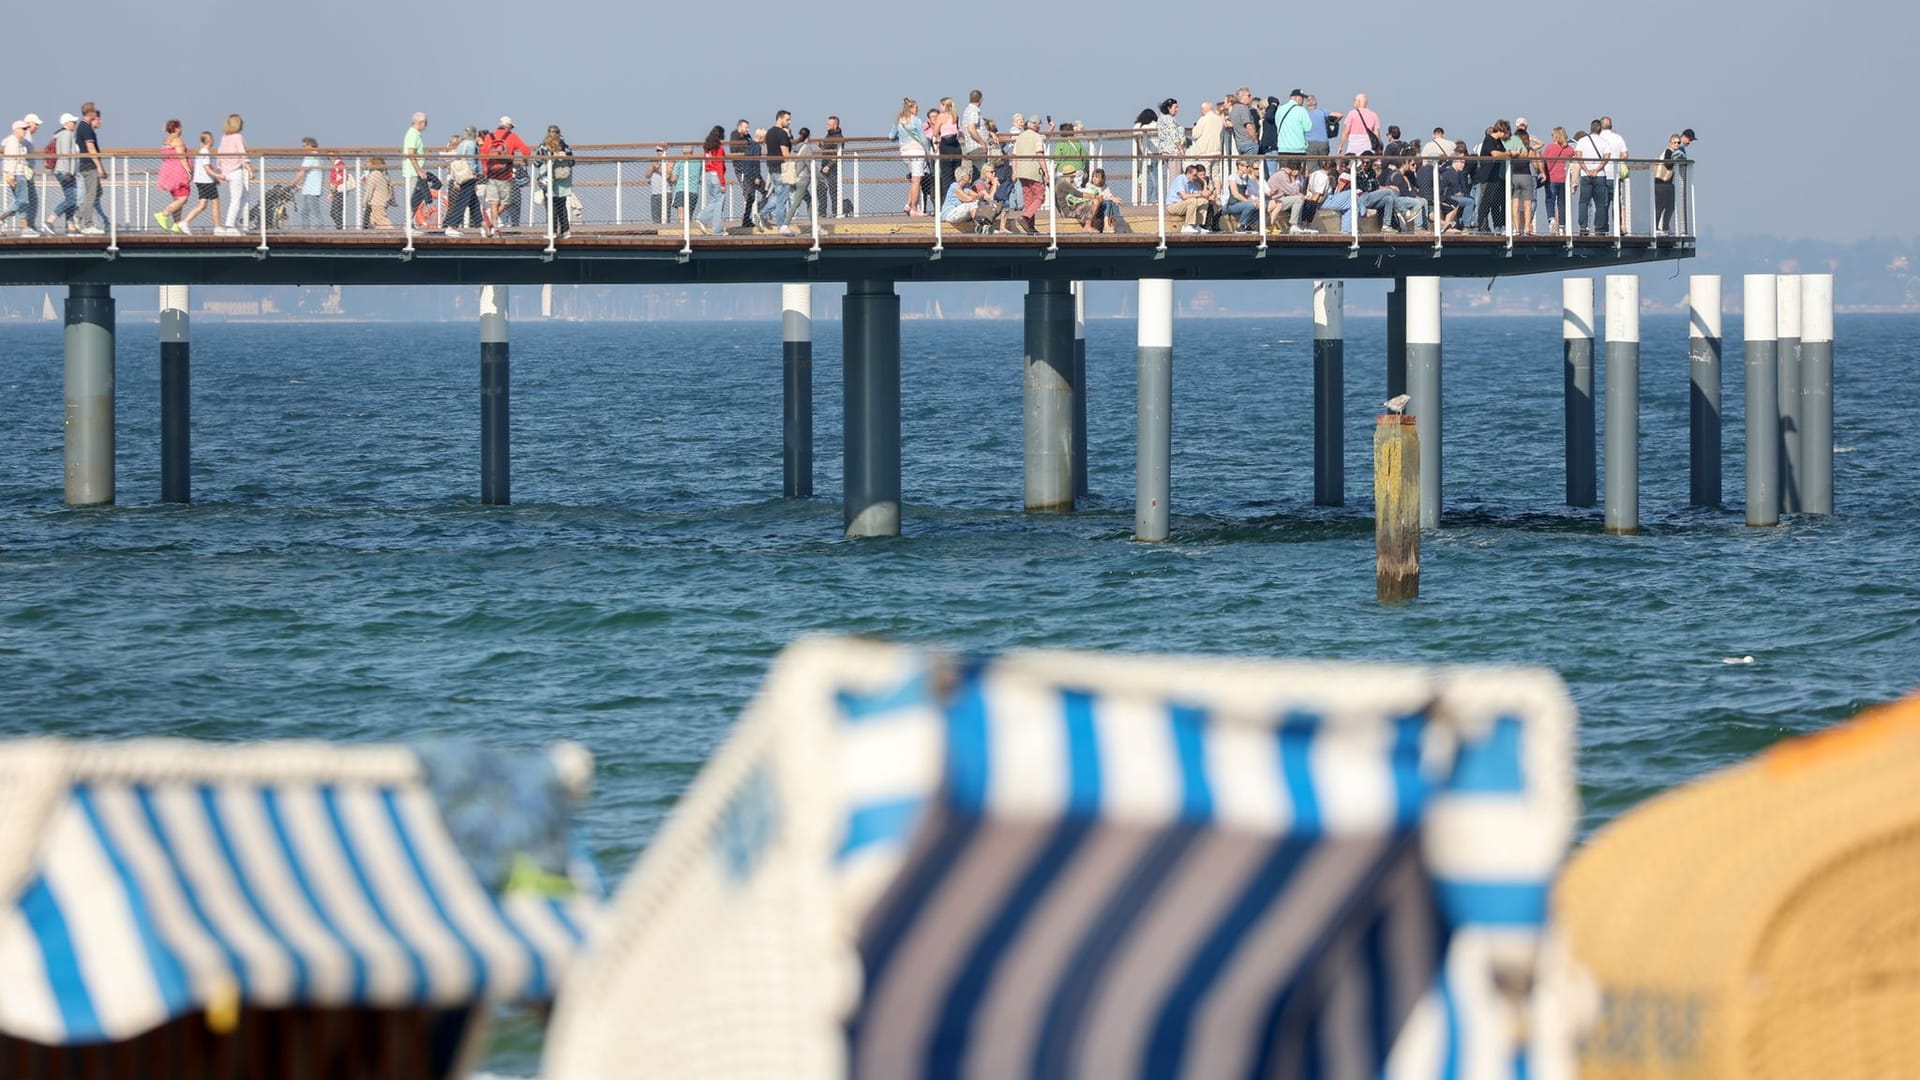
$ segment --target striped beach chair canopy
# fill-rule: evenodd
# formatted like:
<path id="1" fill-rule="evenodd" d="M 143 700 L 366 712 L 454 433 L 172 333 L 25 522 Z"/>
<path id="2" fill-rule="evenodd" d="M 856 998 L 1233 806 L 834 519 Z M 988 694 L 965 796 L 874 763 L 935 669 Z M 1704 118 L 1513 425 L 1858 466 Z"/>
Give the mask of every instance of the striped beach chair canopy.
<path id="1" fill-rule="evenodd" d="M 1572 707 L 1558 678 L 1545 671 L 1302 664 L 1041 652 L 969 659 L 857 640 L 811 640 L 782 655 L 765 689 L 618 895 L 605 934 L 558 1002 L 546 1064 L 548 1077 L 759 1075 L 902 1077 L 1567 1076 L 1572 1053 L 1545 898 L 1574 826 Z"/>
<path id="2" fill-rule="evenodd" d="M 0 1036 L 48 1047 L 85 1047 L 131 1039 L 179 1018 L 202 1013 L 215 1031 L 248 1009 L 440 1009 L 550 997 L 597 916 L 596 887 L 566 855 L 565 824 L 592 771 L 585 752 L 565 745 L 549 755 L 510 755 L 466 747 L 339 747 L 301 742 L 219 746 L 161 740 L 110 744 L 35 740 L 0 744 Z"/>

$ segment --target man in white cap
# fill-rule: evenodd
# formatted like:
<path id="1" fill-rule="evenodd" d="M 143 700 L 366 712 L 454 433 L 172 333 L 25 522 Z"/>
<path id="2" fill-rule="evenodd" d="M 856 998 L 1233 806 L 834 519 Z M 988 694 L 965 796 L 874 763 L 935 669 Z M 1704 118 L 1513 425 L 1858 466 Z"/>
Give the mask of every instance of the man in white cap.
<path id="1" fill-rule="evenodd" d="M 63 113 L 60 117 L 60 127 L 53 136 L 52 172 L 62 191 L 62 199 L 42 223 L 43 230 L 50 234 L 58 231 L 54 219 L 65 217 L 65 231 L 72 232 L 78 205 L 74 158 L 77 152 L 77 117 L 71 113 Z"/>
<path id="2" fill-rule="evenodd" d="M 498 235 L 508 203 L 514 198 L 514 155 L 531 156 L 531 148 L 516 134 L 511 116 L 501 116 L 497 126 L 484 137 L 481 147 L 482 174 L 486 185 L 487 220 L 491 223 L 493 234 Z"/>
<path id="3" fill-rule="evenodd" d="M 0 222 L 18 219 L 22 235 L 37 235 L 38 201 L 34 178 L 32 137 L 42 123 L 37 114 L 29 113 L 26 117 L 13 123 L 9 134 L 0 145 L 4 152 L 4 160 L 0 162 L 0 174 L 12 194 L 12 205 L 0 218 Z"/>

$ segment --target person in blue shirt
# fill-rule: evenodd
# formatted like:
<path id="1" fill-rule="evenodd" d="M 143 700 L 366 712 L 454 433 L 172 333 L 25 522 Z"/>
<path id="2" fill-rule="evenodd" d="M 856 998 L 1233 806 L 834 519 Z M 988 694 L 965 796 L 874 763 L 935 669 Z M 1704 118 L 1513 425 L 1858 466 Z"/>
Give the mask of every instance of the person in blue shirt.
<path id="1" fill-rule="evenodd" d="M 318 145 L 316 138 L 306 137 L 301 142 L 306 151 L 295 178 L 296 198 L 296 224 L 298 228 L 317 230 L 324 228 L 326 216 L 324 202 L 326 175 L 326 166 L 316 151 Z"/>

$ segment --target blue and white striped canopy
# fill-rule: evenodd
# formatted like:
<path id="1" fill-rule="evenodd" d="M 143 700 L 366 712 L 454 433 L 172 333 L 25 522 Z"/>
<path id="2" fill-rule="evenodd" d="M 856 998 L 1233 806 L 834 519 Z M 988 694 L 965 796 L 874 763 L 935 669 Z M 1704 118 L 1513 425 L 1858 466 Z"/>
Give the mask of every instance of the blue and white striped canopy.
<path id="1" fill-rule="evenodd" d="M 279 751 L 166 743 L 64 750 L 62 744 L 37 743 L 31 752 L 55 767 L 38 800 L 0 797 L 0 1032 L 54 1046 L 122 1040 L 194 1011 L 245 1006 L 415 1006 L 547 998 L 588 932 L 598 901 L 588 896 L 509 890 L 504 896 L 482 882 L 449 834 L 412 752 L 397 748 L 282 747 Z M 0 759 L 0 782 L 27 782 Z"/>
<path id="2" fill-rule="evenodd" d="M 848 801 L 837 859 L 844 903 L 865 912 L 857 934 L 866 987 L 849 1027 L 848 1060 L 855 1075 L 945 1077 L 1525 1076 L 1531 1017 L 1497 985 L 1500 970 L 1530 972 L 1546 917 L 1545 895 L 1572 829 L 1571 704 L 1551 673 L 1261 665 L 1039 654 L 972 664 L 955 673 L 923 666 L 901 681 L 845 689 L 837 697 Z"/>

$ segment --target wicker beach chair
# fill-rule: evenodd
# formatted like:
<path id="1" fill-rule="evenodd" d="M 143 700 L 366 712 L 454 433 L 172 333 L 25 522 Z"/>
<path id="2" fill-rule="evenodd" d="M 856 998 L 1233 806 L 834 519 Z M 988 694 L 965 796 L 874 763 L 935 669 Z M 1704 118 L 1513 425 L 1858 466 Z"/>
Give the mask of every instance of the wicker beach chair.
<path id="1" fill-rule="evenodd" d="M 823 639 L 796 643 L 619 892 L 602 933 L 558 1000 L 542 1071 L 547 1080 L 631 1077 L 1139 1077 L 1568 1075 L 1572 1049 L 1544 927 L 1548 883 L 1572 834 L 1572 707 L 1558 679 L 1542 671 L 1448 670 L 1033 653 L 977 661 L 866 641 Z"/>
<path id="2" fill-rule="evenodd" d="M 1597 1019 L 1578 1047 L 1581 1076 L 1596 1078 L 1819 1078 L 1825 1080 L 1920 1077 L 1915 1031 L 1920 1018 L 1920 695 L 1866 713 L 1839 728 L 1782 743 L 1750 762 L 1654 798 L 1603 829 L 1573 859 L 1555 891 L 1555 909 L 1578 960 L 1599 984 Z"/>
<path id="3" fill-rule="evenodd" d="M 343 748 L 305 742 L 220 746 L 160 740 L 112 744 L 32 740 L 0 744 L 0 1077 L 293 1078 L 373 1077 L 413 1080 L 461 1075 L 484 1046 L 490 1010 L 499 1002 L 548 1000 L 598 915 L 597 883 L 567 855 L 565 824 L 592 770 L 584 751 L 563 745 L 546 758 L 448 746 Z"/>

